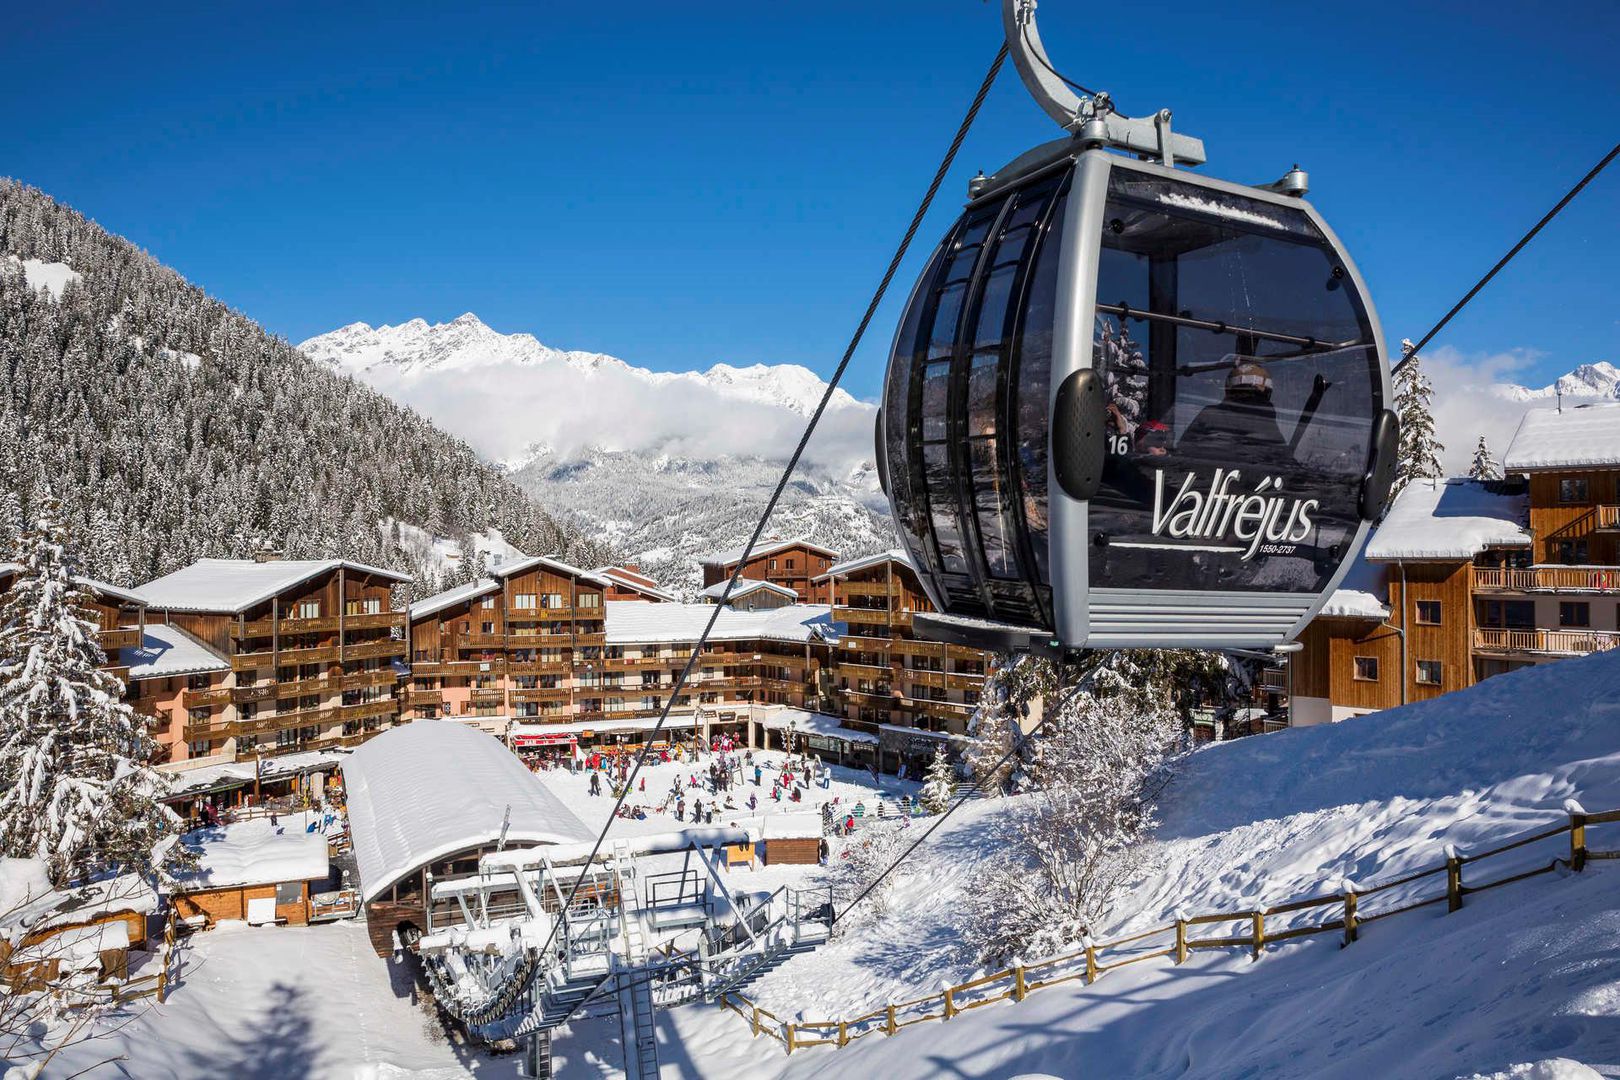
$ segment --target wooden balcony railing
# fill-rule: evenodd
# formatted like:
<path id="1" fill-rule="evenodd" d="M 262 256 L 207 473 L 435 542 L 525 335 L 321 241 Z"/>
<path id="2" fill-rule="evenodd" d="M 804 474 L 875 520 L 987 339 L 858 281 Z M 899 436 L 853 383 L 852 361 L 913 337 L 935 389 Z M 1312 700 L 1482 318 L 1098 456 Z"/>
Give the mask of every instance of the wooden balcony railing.
<path id="1" fill-rule="evenodd" d="M 1475 649 L 1482 652 L 1558 655 L 1583 655 L 1620 648 L 1620 632 L 1577 629 L 1521 629 L 1477 628 L 1475 632 Z"/>
<path id="2" fill-rule="evenodd" d="M 271 637 L 279 631 L 281 635 L 328 632 L 338 629 L 338 619 L 336 615 L 311 618 L 280 617 L 279 628 L 275 619 L 268 618 L 252 620 L 238 626 L 233 624 L 231 628 L 232 635 L 241 638 Z"/>
<path id="3" fill-rule="evenodd" d="M 344 615 L 343 626 L 345 632 L 361 630 L 388 628 L 405 628 L 409 623 L 409 614 L 403 611 L 395 612 L 387 612 Z"/>
<path id="4" fill-rule="evenodd" d="M 101 629 L 97 634 L 98 641 L 104 651 L 109 653 L 113 650 L 128 648 L 139 648 L 142 643 L 140 630 L 133 628 Z"/>
<path id="5" fill-rule="evenodd" d="M 288 664 L 311 663 L 337 661 L 341 656 L 340 645 L 326 645 L 316 647 L 285 649 L 275 652 L 268 650 L 238 653 L 230 657 L 233 670 L 252 670 L 260 668 L 271 668 Z M 400 642 L 401 649 L 404 643 Z"/>
<path id="6" fill-rule="evenodd" d="M 428 705 L 442 705 L 443 697 L 443 690 L 426 690 L 410 689 L 405 692 L 404 699 L 406 705 L 413 707 Z"/>
<path id="7" fill-rule="evenodd" d="M 1604 566 L 1538 566 L 1520 569 L 1473 568 L 1474 587 L 1477 592 L 1556 592 L 1620 594 L 1620 567 Z"/>
<path id="8" fill-rule="evenodd" d="M 241 686 L 230 688 L 229 693 L 231 702 L 238 705 L 272 700 L 276 695 L 278 684 L 270 683 L 261 685 Z"/>
<path id="9" fill-rule="evenodd" d="M 312 678 L 278 682 L 273 686 L 274 696 L 280 699 L 310 695 L 324 695 L 332 693 L 337 687 L 336 681 L 322 676 Z"/>
<path id="10" fill-rule="evenodd" d="M 502 705 L 505 701 L 505 691 L 500 689 L 475 689 L 469 691 L 469 701 L 475 705 Z"/>
<path id="11" fill-rule="evenodd" d="M 400 702 L 392 698 L 375 701 L 339 706 L 338 714 L 342 720 L 349 721 L 373 717 L 392 716 L 398 714 Z"/>
<path id="12" fill-rule="evenodd" d="M 541 703 L 567 701 L 570 693 L 569 689 L 562 687 L 546 688 L 514 689 L 510 691 L 511 700 L 515 703 Z"/>
<path id="13" fill-rule="evenodd" d="M 538 661 L 522 661 L 508 660 L 506 664 L 506 672 L 514 676 L 533 675 L 568 674 L 572 669 L 572 664 L 564 660 Z"/>
<path id="14" fill-rule="evenodd" d="M 1620 505 L 1599 505 L 1596 509 L 1596 521 L 1595 528 L 1600 531 L 1607 531 L 1620 530 Z"/>
<path id="15" fill-rule="evenodd" d="M 339 681 L 340 687 L 345 690 L 358 689 L 379 686 L 393 686 L 401 676 L 390 667 L 374 670 L 344 674 Z"/>
<path id="16" fill-rule="evenodd" d="M 503 648 L 508 640 L 505 634 L 496 632 L 485 633 L 481 632 L 470 632 L 455 635 L 453 642 L 455 648 L 460 649 L 492 647 L 493 648 Z"/>
<path id="17" fill-rule="evenodd" d="M 1287 669 L 1281 668 L 1268 668 L 1262 669 L 1260 682 L 1261 686 L 1269 690 L 1286 691 L 1288 687 Z"/>
<path id="18" fill-rule="evenodd" d="M 229 704 L 233 699 L 233 689 L 224 687 L 217 687 L 204 689 L 188 689 L 182 692 L 182 704 L 188 708 L 214 707 Z"/>
<path id="19" fill-rule="evenodd" d="M 896 597 L 901 593 L 899 584 L 880 581 L 844 581 L 835 584 L 834 589 L 838 596 Z"/>
<path id="20" fill-rule="evenodd" d="M 408 650 L 407 643 L 402 640 L 387 640 L 342 646 L 342 660 L 349 661 L 376 658 L 404 657 Z"/>

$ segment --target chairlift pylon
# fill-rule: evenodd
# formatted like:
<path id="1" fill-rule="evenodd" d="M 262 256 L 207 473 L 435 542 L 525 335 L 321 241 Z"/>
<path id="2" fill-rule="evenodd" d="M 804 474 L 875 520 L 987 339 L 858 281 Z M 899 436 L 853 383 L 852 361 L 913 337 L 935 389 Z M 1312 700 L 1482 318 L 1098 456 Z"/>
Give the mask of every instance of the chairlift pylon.
<path id="1" fill-rule="evenodd" d="M 1309 178 L 1296 165 L 1275 183 L 1253 187 L 1186 171 L 1206 160 L 1202 141 L 1172 130 L 1169 110 L 1126 119 L 1103 93 L 1079 95 L 1048 60 L 1035 26 L 1033 0 L 1002 0 L 1010 56 L 1033 97 L 1068 133 L 971 182 L 965 210 L 928 261 L 904 310 L 891 354 L 877 426 L 879 470 L 901 538 L 938 613 L 914 618 L 920 634 L 977 646 L 1065 651 L 1085 647 L 1268 648 L 1295 638 L 1341 580 L 1385 500 L 1395 461 L 1396 427 L 1387 353 L 1365 284 L 1337 237 L 1304 197 Z"/>

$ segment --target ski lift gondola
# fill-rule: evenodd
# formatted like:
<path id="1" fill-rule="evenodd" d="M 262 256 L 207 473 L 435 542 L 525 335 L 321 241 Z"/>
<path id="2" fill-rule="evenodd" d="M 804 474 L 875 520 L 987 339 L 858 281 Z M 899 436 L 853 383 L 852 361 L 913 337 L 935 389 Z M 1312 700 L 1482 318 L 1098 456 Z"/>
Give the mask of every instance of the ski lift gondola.
<path id="1" fill-rule="evenodd" d="M 1124 119 L 1103 94 L 1078 97 L 1050 65 L 1035 29 L 1032 0 L 1002 0 L 1009 48 L 1028 89 L 1071 134 L 1027 152 L 992 176 L 974 179 L 965 209 L 925 266 L 901 319 L 887 372 L 877 431 L 879 470 L 903 543 L 939 613 L 913 618 L 919 634 L 983 647 L 1064 650 L 1085 647 L 1271 648 L 1296 636 L 1342 578 L 1385 500 L 1394 464 L 1396 432 L 1387 355 L 1367 289 L 1339 240 L 1304 196 L 1307 177 L 1296 167 L 1274 184 L 1257 188 L 1194 174 L 1180 167 L 1204 162 L 1202 142 L 1171 130 L 1168 110 L 1145 119 Z"/>

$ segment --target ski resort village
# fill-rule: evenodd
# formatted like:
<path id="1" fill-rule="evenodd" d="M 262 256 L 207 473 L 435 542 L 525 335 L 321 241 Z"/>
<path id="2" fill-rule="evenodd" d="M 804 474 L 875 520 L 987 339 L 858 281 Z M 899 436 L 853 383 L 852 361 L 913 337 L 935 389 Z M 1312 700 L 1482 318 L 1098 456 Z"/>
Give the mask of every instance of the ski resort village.
<path id="1" fill-rule="evenodd" d="M 210 9 L 52 6 L 11 15 L 0 58 L 14 82 L 0 190 L 0 1080 L 764 1080 L 817 1077 L 898 1080 L 1593 1080 L 1620 1077 L 1620 334 L 1613 298 L 1620 188 L 1614 6 L 1310 9 L 1161 4 L 1150 23 L 1058 0 L 702 11 L 632 0 L 627 8 Z"/>

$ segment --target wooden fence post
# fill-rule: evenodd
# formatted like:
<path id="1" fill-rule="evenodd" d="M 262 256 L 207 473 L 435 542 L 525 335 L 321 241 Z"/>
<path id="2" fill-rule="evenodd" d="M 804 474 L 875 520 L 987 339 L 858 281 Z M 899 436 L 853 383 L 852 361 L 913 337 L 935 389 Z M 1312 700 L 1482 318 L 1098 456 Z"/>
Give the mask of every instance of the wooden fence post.
<path id="1" fill-rule="evenodd" d="M 1252 915 L 1252 959 L 1257 960 L 1260 956 L 1265 941 L 1264 924 L 1264 911 L 1256 910 Z"/>
<path id="2" fill-rule="evenodd" d="M 839 1020 L 838 1026 L 837 1047 L 842 1048 L 848 1044 L 847 1022 L 843 1020 Z"/>
<path id="3" fill-rule="evenodd" d="M 948 987 L 943 991 L 944 1003 L 944 1019 L 948 1020 L 952 1018 L 956 1013 L 954 1001 L 954 988 Z"/>
<path id="4" fill-rule="evenodd" d="M 784 1022 L 783 1026 L 784 1040 L 787 1054 L 791 1054 L 794 1049 L 794 1044 L 795 1032 L 793 1024 Z"/>
<path id="5" fill-rule="evenodd" d="M 1579 872 L 1583 870 L 1588 858 L 1585 833 L 1588 816 L 1579 802 L 1572 799 L 1565 801 L 1564 808 L 1570 819 L 1571 851 L 1570 865 L 1573 872 Z"/>
<path id="6" fill-rule="evenodd" d="M 1462 889 L 1461 874 L 1462 862 L 1454 845 L 1448 844 L 1445 849 L 1446 863 L 1447 891 L 1448 913 L 1458 911 L 1462 905 Z"/>
<path id="7" fill-rule="evenodd" d="M 886 1025 L 885 1030 L 886 1034 L 891 1036 L 895 1034 L 897 1030 L 896 1015 L 896 1010 L 894 1005 L 891 1004 L 886 1007 Z"/>
<path id="8" fill-rule="evenodd" d="M 1358 939 L 1357 896 L 1353 884 L 1346 881 L 1344 887 L 1344 947 Z"/>
<path id="9" fill-rule="evenodd" d="M 752 1034 L 756 1039 L 760 1033 L 760 1024 L 759 1011 L 756 1004 L 750 1002 Z"/>
<path id="10" fill-rule="evenodd" d="M 1175 921 L 1175 963 L 1179 965 L 1185 962 L 1188 956 L 1188 948 L 1186 931 L 1188 922 L 1178 914 Z"/>
<path id="11" fill-rule="evenodd" d="M 1090 985 L 1094 983 L 1098 976 L 1095 942 L 1088 936 L 1083 939 L 1086 963 L 1085 984 Z"/>
<path id="12" fill-rule="evenodd" d="M 1027 989 L 1025 968 L 1021 961 L 1016 963 L 1013 968 L 1014 982 L 1012 997 L 1015 1002 L 1022 1002 L 1027 996 Z"/>

